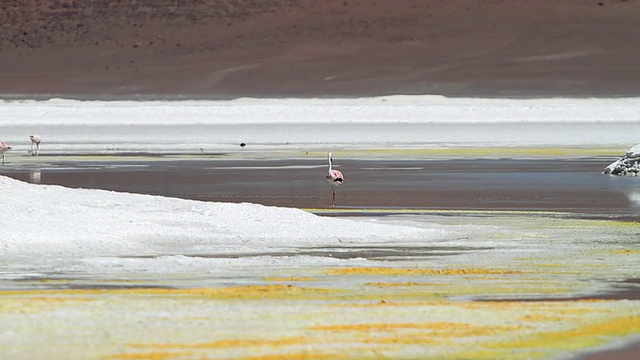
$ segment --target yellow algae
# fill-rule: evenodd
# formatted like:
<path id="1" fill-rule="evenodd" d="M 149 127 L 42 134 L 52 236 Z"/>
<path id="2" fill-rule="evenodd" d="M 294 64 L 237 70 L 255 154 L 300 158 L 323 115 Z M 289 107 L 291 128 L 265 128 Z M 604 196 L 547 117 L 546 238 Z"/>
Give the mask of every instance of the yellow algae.
<path id="1" fill-rule="evenodd" d="M 235 348 L 258 347 L 277 347 L 310 344 L 310 339 L 303 337 L 285 337 L 287 338 L 273 339 L 226 339 L 202 343 L 190 343 L 186 344 L 182 343 L 150 344 L 128 344 L 128 346 L 136 348 L 149 348 L 164 349 L 168 348 L 185 349 L 220 349 Z"/>
<path id="2" fill-rule="evenodd" d="M 215 320 L 213 317 L 209 316 L 193 316 L 191 317 L 187 317 L 183 318 L 186 320 L 199 321 L 210 321 Z"/>
<path id="3" fill-rule="evenodd" d="M 424 300 L 439 300 L 445 295 L 442 291 L 436 290 L 432 290 L 428 287 L 370 287 L 355 289 L 352 291 L 342 290 L 333 294 L 326 294 L 321 297 L 317 296 L 316 299 L 330 300 L 328 299 L 343 300 L 374 301 L 401 301 Z M 442 289 L 440 286 L 436 289 Z"/>
<path id="4" fill-rule="evenodd" d="M 429 322 L 427 323 L 373 323 L 353 324 L 323 325 L 313 326 L 309 328 L 310 330 L 331 331 L 337 331 L 342 332 L 346 331 L 367 332 L 372 332 L 376 331 L 381 332 L 391 331 L 400 329 L 441 330 L 452 330 L 454 331 L 462 329 L 469 330 L 475 330 L 486 327 L 475 326 L 467 323 L 455 322 Z M 511 330 L 517 329 L 517 327 L 511 326 L 489 326 L 494 329 Z"/>
<path id="5" fill-rule="evenodd" d="M 510 343 L 516 346 L 523 344 L 550 347 L 557 347 L 567 349 L 574 349 L 590 345 L 596 345 L 602 342 L 602 338 L 608 336 L 625 336 L 631 334 L 640 332 L 640 316 L 635 316 L 615 318 L 608 321 L 580 326 L 568 330 L 542 333 L 534 335 L 529 339 L 523 342 L 514 341 Z"/>
<path id="6" fill-rule="evenodd" d="M 465 302 L 455 303 L 456 306 L 469 309 L 497 308 L 506 309 L 516 308 L 523 309 L 538 309 L 543 310 L 550 309 L 556 313 L 564 311 L 578 312 L 581 311 L 587 312 L 600 311 L 605 311 L 607 310 L 594 309 L 588 306 L 582 307 L 576 307 L 583 304 L 588 305 L 591 303 L 615 303 L 615 300 L 597 299 L 571 299 L 573 300 L 559 301 L 525 301 L 521 300 L 503 301 L 491 301 Z"/>
<path id="7" fill-rule="evenodd" d="M 626 255 L 635 254 L 640 254 L 640 249 L 616 249 L 614 250 L 609 250 L 611 253 L 616 254 L 628 254 Z"/>
<path id="8" fill-rule="evenodd" d="M 91 281 L 93 283 L 104 284 L 104 283 L 109 284 L 119 284 L 126 283 L 126 284 L 130 283 L 141 284 L 149 281 L 147 281 L 136 279 L 119 279 L 115 280 L 111 279 L 96 279 Z M 36 282 L 45 283 L 60 284 L 64 284 L 73 283 L 77 281 L 76 279 L 62 278 L 43 278 L 35 280 Z"/>
<path id="9" fill-rule="evenodd" d="M 153 352 L 129 353 L 125 353 L 121 354 L 106 356 L 102 357 L 105 359 L 111 359 L 134 360 L 138 359 L 153 360 L 160 360 L 182 358 L 189 358 L 194 354 L 183 352 L 161 352 L 155 351 Z"/>
<path id="10" fill-rule="evenodd" d="M 188 354 L 195 354 L 197 351 L 219 349 L 240 348 L 244 350 L 252 350 L 246 352 L 255 352 L 257 348 L 275 348 L 286 347 L 312 344 L 316 342 L 312 339 L 307 337 L 290 337 L 278 339 L 228 339 L 215 341 L 204 343 L 182 344 L 178 343 L 170 344 L 128 344 L 129 347 L 140 348 L 169 349 L 188 349 L 192 352 L 184 353 L 174 352 L 179 355 Z M 304 353 L 292 353 L 284 352 L 280 349 L 280 353 L 241 357 L 233 357 L 239 359 L 298 359 L 302 360 L 307 359 L 337 359 L 336 354 L 323 354 L 322 352 Z M 129 353 L 128 356 L 135 356 L 142 353 Z M 166 352 L 166 354 L 172 354 L 172 352 Z M 119 358 L 117 355 L 111 358 Z"/>
<path id="11" fill-rule="evenodd" d="M 421 300 L 437 301 L 442 299 L 449 294 L 437 292 L 415 291 L 393 291 L 395 292 L 373 293 L 366 293 L 368 292 L 350 294 L 348 297 L 341 297 L 345 299 L 366 301 L 393 302 Z M 392 288 L 396 290 L 400 288 Z"/>
<path id="12" fill-rule="evenodd" d="M 459 341 L 462 339 L 468 341 L 470 337 L 478 337 L 495 336 L 512 334 L 520 328 L 516 327 L 484 326 L 475 326 L 477 327 L 464 328 L 466 327 L 447 329 L 435 329 L 431 331 L 425 332 L 395 333 L 391 336 L 370 336 L 366 341 L 370 343 L 391 344 L 440 344 L 447 343 L 452 344 L 453 341 Z"/>
<path id="13" fill-rule="evenodd" d="M 542 313 L 535 313 L 529 314 L 519 317 L 519 320 L 526 322 L 558 322 L 576 318 L 595 313 L 606 313 L 611 311 L 601 309 L 583 308 L 566 308 L 564 309 L 556 309 L 545 311 Z"/>
<path id="14" fill-rule="evenodd" d="M 40 294 L 61 295 L 59 296 L 70 295 L 156 295 L 179 296 L 200 296 L 219 299 L 256 299 L 290 297 L 293 298 L 306 298 L 339 291 L 334 289 L 301 287 L 290 285 L 254 285 L 216 288 L 161 288 L 107 289 L 74 289 L 52 290 L 33 290 L 23 291 L 19 290 L 5 291 L 0 291 L 0 296 L 15 295 L 27 296 Z"/>
<path id="15" fill-rule="evenodd" d="M 316 214 L 330 214 L 334 213 L 347 214 L 393 214 L 438 215 L 446 214 L 463 215 L 484 215 L 507 216 L 519 215 L 554 216 L 562 215 L 567 213 L 552 211 L 528 210 L 474 210 L 468 209 L 464 210 L 460 209 L 429 209 L 407 208 L 402 209 L 392 208 L 300 208 L 302 210 Z M 467 221 L 460 221 L 456 224 L 467 224 Z"/>
<path id="16" fill-rule="evenodd" d="M 328 277 L 320 267 L 303 271 L 280 270 L 250 279 L 261 285 L 184 289 L 168 288 L 47 290 L 0 292 L 0 317 L 16 334 L 13 338 L 30 340 L 9 342 L 9 351 L 33 358 L 41 357 L 38 349 L 52 343 L 62 345 L 61 353 L 96 358 L 109 354 L 108 359 L 176 359 L 229 358 L 250 360 L 265 359 L 370 359 L 437 358 L 481 359 L 510 358 L 555 358 L 574 355 L 570 351 L 585 350 L 640 332 L 633 321 L 615 319 L 640 314 L 640 302 L 603 300 L 515 301 L 472 301 L 475 297 L 498 298 L 558 297 L 592 293 L 602 289 L 600 281 L 590 279 L 633 278 L 633 260 L 611 273 L 607 266 L 615 267 L 615 259 L 634 260 L 638 257 L 637 247 L 630 243 L 633 237 L 624 236 L 619 243 L 578 241 L 577 249 L 538 252 L 542 247 L 557 241 L 535 240 L 528 260 L 515 253 L 495 260 L 488 256 L 466 257 L 460 261 L 416 262 L 414 266 L 392 263 L 364 268 L 330 268 Z M 29 297 L 41 299 L 31 302 L 51 305 L 42 315 L 11 313 L 30 301 Z M 637 229 L 599 228 L 600 232 L 631 233 Z M 152 284 L 194 284 L 162 278 Z M 90 297 L 98 302 L 88 304 L 67 302 Z M 550 226 L 547 221 L 534 219 L 536 225 Z M 565 263 L 560 260 L 574 255 L 576 259 Z M 576 337 L 575 343 L 565 344 L 565 339 Z M 566 228 L 566 220 L 558 223 Z M 592 226 L 583 231 L 599 229 Z M 518 239 L 524 233 L 517 230 Z M 444 270 L 422 268 L 439 267 Z"/>
<path id="17" fill-rule="evenodd" d="M 330 304 L 329 307 L 343 308 L 347 307 L 351 308 L 372 307 L 384 306 L 403 307 L 421 307 L 449 305 L 452 303 L 447 300 L 443 299 L 438 300 L 420 301 L 399 301 L 379 300 L 375 302 L 360 302 L 342 303 Z"/>
<path id="18" fill-rule="evenodd" d="M 549 351 L 556 352 L 560 350 L 569 351 L 595 347 L 608 342 L 613 338 L 626 336 L 640 332 L 640 316 L 632 316 L 628 317 L 620 317 L 597 323 L 584 325 L 576 324 L 565 330 L 535 333 L 530 333 L 523 337 L 513 340 L 502 341 L 482 344 L 484 348 L 474 352 L 457 353 L 455 358 L 474 358 L 478 359 L 491 358 L 534 358 L 533 354 L 547 357 Z"/>
<path id="19" fill-rule="evenodd" d="M 447 337 L 435 335 L 431 332 L 421 332 L 402 333 L 394 332 L 390 334 L 385 334 L 381 336 L 377 335 L 366 334 L 357 341 L 369 344 L 382 345 L 437 345 L 441 346 L 446 345 L 452 345 L 454 341 L 450 341 Z"/>
<path id="20" fill-rule="evenodd" d="M 38 312 L 50 307 L 55 306 L 61 303 L 80 302 L 90 302 L 96 300 L 91 298 L 65 297 L 44 297 L 15 298 L 4 298 L 0 299 L 0 312 L 7 313 L 13 312 L 26 313 L 33 313 Z"/>
<path id="21" fill-rule="evenodd" d="M 289 282 L 287 281 L 295 282 L 299 282 L 314 281 L 315 279 L 311 277 L 300 277 L 294 276 L 292 277 L 270 277 L 264 278 L 264 281 L 277 282 Z"/>
<path id="22" fill-rule="evenodd" d="M 351 359 L 352 357 L 347 355 L 329 354 L 318 352 L 314 352 L 312 353 L 297 353 L 275 354 L 269 354 L 252 356 L 242 357 L 235 357 L 236 360 L 324 360 L 329 359 L 334 360 L 347 359 Z"/>
<path id="23" fill-rule="evenodd" d="M 109 290 L 97 289 L 43 289 L 39 290 L 0 290 L 0 297 L 24 297 L 38 295 L 57 296 L 84 295 L 92 295 L 105 293 L 108 291 L 118 291 L 118 289 Z"/>
<path id="24" fill-rule="evenodd" d="M 46 297 L 43 296 L 39 297 L 32 297 L 15 299 L 14 298 L 9 301 L 18 301 L 24 303 L 40 302 L 45 303 L 55 303 L 75 301 L 91 301 L 95 300 L 91 298 L 67 297 Z M 0 300 L 0 303 L 2 303 L 2 300 Z"/>
<path id="25" fill-rule="evenodd" d="M 640 222 L 634 221 L 627 221 L 605 220 L 593 220 L 593 221 L 589 223 L 596 227 L 604 226 L 609 227 L 629 227 L 633 228 L 636 227 L 640 227 Z"/>
<path id="26" fill-rule="evenodd" d="M 579 305 L 579 302 L 575 301 L 567 301 L 566 305 L 564 304 L 558 304 L 558 306 L 552 307 L 545 305 L 533 306 L 528 310 L 533 310 L 542 311 L 542 313 L 534 313 L 525 315 L 519 318 L 523 321 L 529 321 L 533 322 L 540 321 L 563 321 L 569 318 L 576 318 L 597 313 L 600 314 L 604 314 L 613 313 L 614 311 L 609 309 L 586 307 L 574 307 L 571 305 Z M 602 300 L 594 300 L 591 302 L 604 301 Z M 612 302 L 612 300 L 603 300 L 608 302 Z"/>
<path id="27" fill-rule="evenodd" d="M 540 268 L 538 268 L 534 260 L 528 260 L 534 262 L 527 264 L 531 269 L 529 273 L 534 277 L 528 277 L 524 276 L 520 279 L 525 279 L 540 280 L 540 276 L 543 275 L 547 277 L 553 275 L 579 275 L 584 274 L 584 270 L 571 270 L 570 265 L 563 267 L 562 266 L 554 270 L 551 270 L 555 267 L 549 267 L 543 266 Z M 520 261 L 524 261 L 524 259 Z"/>
<path id="28" fill-rule="evenodd" d="M 408 329 L 431 328 L 438 325 L 432 324 L 402 323 L 366 323 L 364 324 L 350 324 L 328 325 L 321 325 L 309 327 L 309 330 L 326 331 L 337 331 L 341 332 L 350 331 L 364 332 L 379 331 L 390 331 L 398 329 Z"/>
<path id="29" fill-rule="evenodd" d="M 72 281 L 73 280 L 67 279 L 55 279 L 45 278 L 43 279 L 39 279 L 36 281 L 43 283 L 68 283 Z"/>
<path id="30" fill-rule="evenodd" d="M 537 280 L 531 283 L 515 279 L 509 282 L 501 281 L 496 282 L 479 276 L 471 281 L 458 282 L 435 286 L 420 284 L 386 283 L 368 283 L 362 291 L 349 293 L 343 292 L 342 297 L 347 296 L 351 299 L 368 300 L 405 301 L 419 300 L 434 301 L 452 296 L 471 296 L 481 294 L 491 294 L 495 298 L 506 297 L 511 297 L 497 303 L 505 303 L 509 300 L 518 300 L 518 298 L 525 298 L 545 296 L 553 297 L 564 296 L 570 296 L 580 290 L 580 284 L 560 282 L 545 284 Z M 469 306 L 486 306 L 470 304 Z"/>
<path id="31" fill-rule="evenodd" d="M 522 316 L 518 318 L 520 321 L 527 322 L 560 322 L 566 320 L 566 317 L 560 315 L 552 314 L 540 313 L 536 313 L 538 314 L 529 314 Z"/>
<path id="32" fill-rule="evenodd" d="M 482 294 L 486 291 L 492 294 L 496 297 L 502 297 L 506 295 L 520 295 L 520 297 L 538 296 L 545 295 L 552 295 L 556 296 L 563 295 L 569 295 L 576 289 L 561 287 L 552 287 L 550 286 L 541 288 L 535 284 L 530 285 L 526 283 L 509 285 L 510 284 L 477 283 L 466 286 L 461 286 L 448 289 L 447 295 L 475 295 Z M 569 286 L 569 284 L 565 284 L 565 286 Z"/>
<path id="33" fill-rule="evenodd" d="M 399 268 L 377 267 L 345 267 L 341 268 L 329 268 L 325 271 L 330 275 L 376 275 L 399 276 L 424 275 L 498 275 L 521 274 L 526 272 L 517 270 L 495 269 L 472 268 L 460 269 L 441 269 L 419 268 Z"/>
<path id="34" fill-rule="evenodd" d="M 310 330 L 314 330 L 344 333 L 352 333 L 352 335 L 345 335 L 341 338 L 346 342 L 361 342 L 381 344 L 418 344 L 422 345 L 429 344 L 435 344 L 442 345 L 451 344 L 451 340 L 458 338 L 467 340 L 472 337 L 494 336 L 504 334 L 510 334 L 518 330 L 529 329 L 526 325 L 486 325 L 482 326 L 457 322 L 431 322 L 429 323 L 388 323 L 331 325 L 310 327 Z"/>
<path id="35" fill-rule="evenodd" d="M 616 148 L 592 148 L 570 147 L 458 147 L 456 148 L 428 148 L 406 149 L 381 148 L 359 149 L 346 149 L 342 151 L 342 158 L 367 155 L 372 156 L 392 155 L 395 156 L 401 155 L 413 157 L 445 156 L 466 157 L 493 156 L 543 156 L 558 157 L 577 156 L 581 157 L 588 156 L 610 156 L 627 150 Z M 317 157 L 323 154 L 309 152 L 309 155 Z"/>
<path id="36" fill-rule="evenodd" d="M 525 258 L 521 258 L 518 260 L 525 261 L 536 261 L 535 266 L 539 268 L 558 268 L 567 267 L 567 265 L 566 264 L 556 263 L 541 263 L 537 262 L 537 259 Z"/>
<path id="37" fill-rule="evenodd" d="M 553 296 L 557 296 L 561 294 L 570 294 L 577 290 L 574 288 L 566 288 L 570 284 L 559 283 L 555 286 L 541 286 L 538 282 L 531 284 L 524 282 L 517 282 L 509 283 L 489 281 L 484 281 L 484 278 L 480 277 L 472 281 L 458 282 L 436 286 L 414 285 L 396 285 L 384 286 L 368 285 L 362 291 L 342 294 L 352 299 L 369 300 L 375 300 L 384 299 L 388 301 L 433 300 L 440 299 L 451 296 L 475 295 L 479 294 L 490 293 L 495 297 L 514 296 L 526 297 L 543 295 L 548 294 Z"/>
<path id="38" fill-rule="evenodd" d="M 369 282 L 371 283 L 367 283 L 363 284 L 366 286 L 383 287 L 411 287 L 418 286 L 416 287 L 425 286 L 446 286 L 449 284 L 435 283 L 410 282 L 396 282 L 398 283 L 390 282 Z"/>
<path id="39" fill-rule="evenodd" d="M 216 288 L 183 289 L 176 294 L 181 294 L 200 295 L 212 298 L 221 299 L 267 299 L 294 298 L 298 299 L 309 298 L 316 298 L 321 295 L 340 292 L 339 290 L 331 289 L 302 287 L 290 285 L 281 285 L 256 285 Z"/>
<path id="40" fill-rule="evenodd" d="M 497 351 L 490 349 L 483 349 L 485 348 L 474 351 L 468 351 L 450 354 L 448 354 L 446 358 L 451 359 L 459 359 L 490 360 L 500 359 L 519 360 L 545 359 L 549 357 L 549 352 L 542 350 L 532 350 L 528 349 L 524 350 L 520 349 L 505 349 L 501 351 Z"/>

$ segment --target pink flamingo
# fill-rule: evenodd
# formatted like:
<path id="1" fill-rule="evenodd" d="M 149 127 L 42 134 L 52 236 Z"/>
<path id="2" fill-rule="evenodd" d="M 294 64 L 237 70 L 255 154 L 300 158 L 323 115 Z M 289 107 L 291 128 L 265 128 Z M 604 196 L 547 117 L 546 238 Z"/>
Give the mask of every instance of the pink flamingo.
<path id="1" fill-rule="evenodd" d="M 33 156 L 37 156 L 39 153 L 39 148 L 41 141 L 41 137 L 38 135 L 29 135 L 29 137 L 31 141 L 31 147 L 29 153 L 33 154 L 31 155 Z M 36 148 L 35 153 L 34 151 L 34 144 Z"/>
<path id="2" fill-rule="evenodd" d="M 0 142 L 0 159 L 2 159 L 2 165 L 4 165 L 5 154 L 4 153 L 12 148 L 5 142 Z"/>
<path id="3" fill-rule="evenodd" d="M 342 173 L 338 170 L 332 169 L 332 155 L 330 151 L 328 154 L 329 167 L 326 176 L 327 181 L 329 182 L 332 188 L 332 194 L 333 192 L 332 201 L 332 206 L 335 207 L 335 199 L 336 195 L 335 188 L 344 182 L 344 177 Z"/>

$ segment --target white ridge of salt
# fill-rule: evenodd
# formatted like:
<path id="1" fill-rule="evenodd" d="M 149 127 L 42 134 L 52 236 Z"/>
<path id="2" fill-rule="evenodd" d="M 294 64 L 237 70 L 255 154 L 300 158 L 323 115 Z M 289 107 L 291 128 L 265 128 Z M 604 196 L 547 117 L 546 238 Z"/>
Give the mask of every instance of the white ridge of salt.
<path id="1" fill-rule="evenodd" d="M 323 244 L 388 242 L 397 239 L 433 239 L 439 234 L 438 230 L 318 216 L 298 209 L 274 207 L 245 203 L 218 203 L 89 189 L 74 189 L 51 185 L 35 185 L 0 176 L 0 203 L 5 214 L 0 220 L 0 227 L 3 233 L 0 239 L 0 255 L 35 255 L 90 256 L 172 254 L 179 248 L 181 254 L 209 251 L 222 252 L 226 251 L 239 252 L 277 246 L 308 246 Z"/>

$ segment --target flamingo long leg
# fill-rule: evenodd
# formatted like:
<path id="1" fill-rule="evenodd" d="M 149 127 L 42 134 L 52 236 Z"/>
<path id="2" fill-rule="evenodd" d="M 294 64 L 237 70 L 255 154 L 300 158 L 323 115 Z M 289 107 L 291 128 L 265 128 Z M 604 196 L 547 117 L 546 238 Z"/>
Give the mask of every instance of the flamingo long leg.
<path id="1" fill-rule="evenodd" d="M 332 186 L 332 207 L 335 207 L 335 199 L 336 195 L 335 191 L 335 187 Z"/>

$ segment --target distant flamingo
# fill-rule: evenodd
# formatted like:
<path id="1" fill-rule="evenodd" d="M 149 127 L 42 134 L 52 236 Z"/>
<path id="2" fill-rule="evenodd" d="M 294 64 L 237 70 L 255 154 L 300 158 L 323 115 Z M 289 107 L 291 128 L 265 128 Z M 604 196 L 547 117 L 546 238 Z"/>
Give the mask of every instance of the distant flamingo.
<path id="1" fill-rule="evenodd" d="M 41 137 L 38 135 L 29 135 L 29 137 L 31 141 L 31 147 L 29 153 L 33 154 L 31 155 L 33 156 L 37 156 L 39 153 L 39 148 L 41 141 Z M 35 153 L 34 151 L 34 144 L 36 148 Z"/>
<path id="2" fill-rule="evenodd" d="M 0 159 L 2 159 L 2 165 L 4 165 L 4 160 L 5 156 L 4 153 L 12 148 L 5 142 L 0 142 Z"/>
<path id="3" fill-rule="evenodd" d="M 326 176 L 327 181 L 329 182 L 332 188 L 332 194 L 333 192 L 332 201 L 332 206 L 335 207 L 335 200 L 336 194 L 335 190 L 336 186 L 342 184 L 344 180 L 344 175 L 338 170 L 332 169 L 332 155 L 330 151 L 328 154 L 329 167 Z"/>

